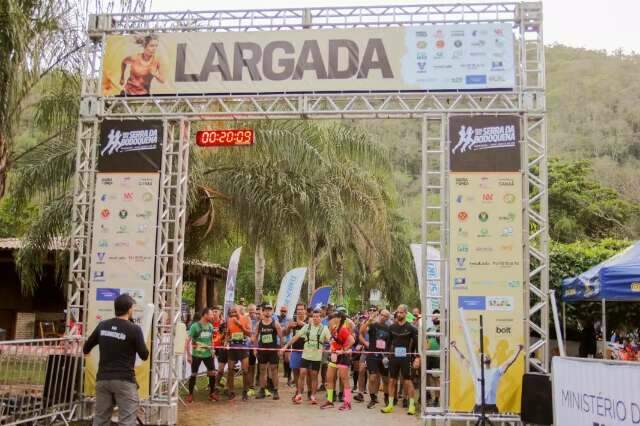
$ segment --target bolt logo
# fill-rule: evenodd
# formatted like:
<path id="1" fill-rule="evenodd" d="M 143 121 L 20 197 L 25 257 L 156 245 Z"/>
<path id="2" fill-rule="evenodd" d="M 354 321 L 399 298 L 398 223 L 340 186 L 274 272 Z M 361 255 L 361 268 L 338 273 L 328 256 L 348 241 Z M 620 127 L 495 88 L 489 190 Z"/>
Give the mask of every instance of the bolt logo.
<path id="1" fill-rule="evenodd" d="M 128 214 L 127 210 L 123 209 L 119 211 L 119 217 L 122 219 L 126 219 L 128 215 Z"/>
<path id="2" fill-rule="evenodd" d="M 102 218 L 107 219 L 110 215 L 110 210 L 106 208 L 102 210 L 101 211 L 100 213 Z"/>
<path id="3" fill-rule="evenodd" d="M 478 216 L 479 220 L 484 223 L 488 221 L 489 217 L 488 213 L 483 211 Z"/>
<path id="4" fill-rule="evenodd" d="M 505 203 L 509 204 L 513 204 L 515 202 L 516 198 L 516 196 L 515 195 L 511 193 L 506 193 L 503 198 Z"/>
<path id="5" fill-rule="evenodd" d="M 457 216 L 459 221 L 463 222 L 467 220 L 468 218 L 468 213 L 465 211 L 460 211 Z"/>
<path id="6" fill-rule="evenodd" d="M 496 334 L 511 334 L 511 327 L 501 327 L 497 326 L 496 329 Z"/>
<path id="7" fill-rule="evenodd" d="M 492 202 L 494 199 L 494 194 L 492 193 L 484 193 L 482 196 L 482 201 L 485 202 Z"/>

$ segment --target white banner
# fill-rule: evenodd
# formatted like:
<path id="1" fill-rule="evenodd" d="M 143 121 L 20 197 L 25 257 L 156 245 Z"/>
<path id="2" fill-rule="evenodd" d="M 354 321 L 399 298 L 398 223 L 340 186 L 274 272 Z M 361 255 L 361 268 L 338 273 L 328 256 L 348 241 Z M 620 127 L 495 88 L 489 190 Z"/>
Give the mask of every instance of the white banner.
<path id="1" fill-rule="evenodd" d="M 227 274 L 226 284 L 225 289 L 224 310 L 223 314 L 225 319 L 227 318 L 229 308 L 234 304 L 235 291 L 237 275 L 238 270 L 241 251 L 242 247 L 238 247 L 232 254 L 230 258 Z"/>
<path id="2" fill-rule="evenodd" d="M 554 357 L 552 371 L 554 414 L 554 424 L 558 426 L 607 426 L 640 425 L 640 363 Z"/>
<path id="3" fill-rule="evenodd" d="M 288 311 L 287 318 L 292 319 L 296 304 L 298 303 L 307 268 L 305 267 L 292 269 L 283 277 L 279 291 L 276 306 L 276 311 L 277 313 L 282 306 L 288 306 Z"/>
<path id="4" fill-rule="evenodd" d="M 427 260 L 428 258 L 426 275 L 427 281 L 427 293 L 429 296 L 436 297 L 440 295 L 440 252 L 433 247 L 427 245 Z M 418 278 L 418 284 L 420 292 L 420 298 L 425 297 L 422 293 L 423 278 L 422 273 L 422 245 L 414 243 L 409 245 L 414 259 L 414 264 L 416 268 L 416 274 Z M 427 299 L 427 313 L 431 313 L 436 309 L 440 309 L 438 301 L 431 299 Z M 429 320 L 429 327 L 431 324 L 431 320 Z"/>

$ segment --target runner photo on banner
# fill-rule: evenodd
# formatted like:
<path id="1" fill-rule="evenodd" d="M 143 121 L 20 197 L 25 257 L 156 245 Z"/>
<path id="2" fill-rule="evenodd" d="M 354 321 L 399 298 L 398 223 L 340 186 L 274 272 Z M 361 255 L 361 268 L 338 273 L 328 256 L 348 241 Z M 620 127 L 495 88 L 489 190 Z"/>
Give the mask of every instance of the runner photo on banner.
<path id="1" fill-rule="evenodd" d="M 517 115 L 491 116 L 455 116 L 450 118 L 449 127 L 451 172 L 449 177 L 450 233 L 450 357 L 451 384 L 449 410 L 480 413 L 482 403 L 480 353 L 479 316 L 484 315 L 484 349 L 485 411 L 489 413 L 520 413 L 521 383 L 524 372 L 524 308 L 523 304 L 524 278 L 522 179 L 520 168 L 520 119 Z"/>

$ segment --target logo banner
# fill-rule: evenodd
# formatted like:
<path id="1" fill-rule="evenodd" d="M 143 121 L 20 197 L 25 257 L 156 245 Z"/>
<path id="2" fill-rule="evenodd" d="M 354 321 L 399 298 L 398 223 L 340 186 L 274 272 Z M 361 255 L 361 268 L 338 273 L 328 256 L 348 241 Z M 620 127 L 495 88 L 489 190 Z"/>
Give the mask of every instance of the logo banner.
<path id="1" fill-rule="evenodd" d="M 330 297 L 332 288 L 328 286 L 323 287 L 317 288 L 314 292 L 310 302 L 309 306 L 313 309 L 320 307 L 323 305 L 328 305 Z"/>
<path id="2" fill-rule="evenodd" d="M 99 150 L 98 155 L 98 171 L 103 172 L 160 172 L 162 156 L 163 124 L 161 120 L 149 120 L 141 121 L 127 120 L 123 121 L 105 120 L 101 125 Z"/>
<path id="3" fill-rule="evenodd" d="M 524 315 L 523 296 L 524 280 L 523 249 L 522 179 L 520 173 L 453 173 L 449 175 L 450 235 L 449 258 L 450 326 L 451 355 L 450 360 L 451 381 L 449 410 L 464 412 L 479 412 L 482 396 L 479 384 L 480 365 L 479 342 L 479 316 L 483 316 L 485 353 L 489 358 L 489 364 L 485 364 L 485 399 L 488 412 L 519 413 L 521 402 L 521 385 L 524 372 L 524 359 L 522 347 L 524 343 Z"/>
<path id="4" fill-rule="evenodd" d="M 237 275 L 242 247 L 238 247 L 232 254 L 230 258 L 229 265 L 227 272 L 227 276 L 225 289 L 224 310 L 224 318 L 226 319 L 228 315 L 229 308 L 234 305 L 235 292 Z"/>
<path id="5" fill-rule="evenodd" d="M 107 35 L 102 67 L 102 92 L 104 96 L 141 96 L 203 94 L 352 92 L 369 91 L 405 91 L 511 89 L 515 88 L 514 35 L 510 23 L 439 25 L 405 28 L 348 29 L 244 32 L 194 32 L 152 33 L 132 35 Z"/>
<path id="6" fill-rule="evenodd" d="M 440 252 L 433 247 L 427 245 L 427 269 L 426 271 L 427 295 L 436 297 L 440 295 Z M 421 297 L 427 297 L 422 294 L 422 290 L 424 279 L 422 272 L 422 244 L 410 244 L 410 248 L 412 253 L 416 270 L 416 275 L 418 278 L 418 285 Z M 438 300 L 427 299 L 427 313 L 431 314 L 436 309 L 441 310 Z M 430 317 L 428 326 L 433 326 Z"/>
<path id="7" fill-rule="evenodd" d="M 450 162 L 450 168 L 452 172 L 514 172 L 521 170 L 520 149 L 520 117 L 513 115 L 500 115 L 494 116 L 480 115 L 478 116 L 452 116 L 449 120 Z"/>
<path id="8" fill-rule="evenodd" d="M 299 267 L 291 270 L 283 277 L 279 291 L 276 306 L 276 311 L 277 313 L 282 306 L 288 306 L 288 311 L 287 318 L 292 319 L 297 304 L 299 299 L 307 268 L 305 267 Z"/>
<path id="9" fill-rule="evenodd" d="M 88 311 L 87 335 L 93 332 L 98 322 L 115 317 L 113 301 L 121 294 L 127 293 L 135 299 L 134 321 L 143 328 L 143 332 L 147 345 L 151 345 L 151 319 L 153 315 L 153 299 L 155 276 L 156 233 L 157 227 L 159 184 L 159 173 L 98 173 L 95 186 L 95 198 L 92 239 L 91 268 Z M 99 352 L 95 349 L 87 359 L 85 373 L 85 391 L 90 395 L 94 394 L 99 357 Z M 139 385 L 140 398 L 148 396 L 149 390 L 150 365 L 149 360 L 143 362 L 138 360 L 135 367 L 136 378 Z"/>
<path id="10" fill-rule="evenodd" d="M 640 395 L 638 391 L 638 383 L 640 383 L 640 364 L 636 362 L 622 362 L 572 358 L 553 357 L 552 373 L 554 424 L 559 425 L 586 426 L 628 426 L 640 424 Z"/>

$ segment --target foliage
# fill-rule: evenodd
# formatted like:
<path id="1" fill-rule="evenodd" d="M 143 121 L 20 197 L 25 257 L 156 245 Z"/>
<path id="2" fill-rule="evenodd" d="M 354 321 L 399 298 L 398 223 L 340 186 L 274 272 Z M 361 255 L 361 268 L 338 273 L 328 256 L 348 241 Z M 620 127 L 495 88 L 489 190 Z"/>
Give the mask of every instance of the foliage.
<path id="1" fill-rule="evenodd" d="M 609 237 L 619 238 L 633 234 L 629 224 L 630 219 L 640 212 L 639 205 L 625 200 L 614 190 L 603 186 L 590 175 L 591 170 L 589 162 L 583 161 L 567 161 L 554 159 L 549 162 L 549 216 L 551 237 L 555 240 L 563 242 L 570 242 L 582 239 L 597 239 Z"/>

